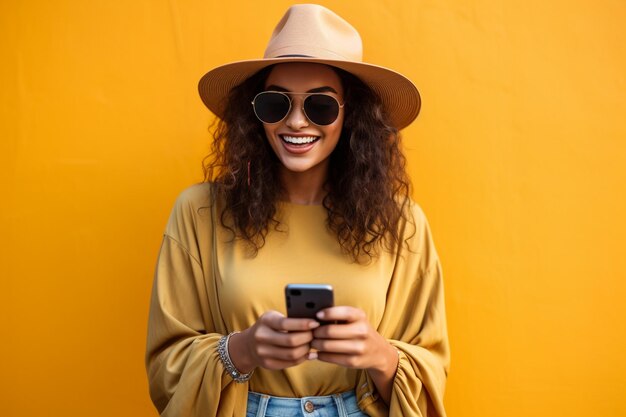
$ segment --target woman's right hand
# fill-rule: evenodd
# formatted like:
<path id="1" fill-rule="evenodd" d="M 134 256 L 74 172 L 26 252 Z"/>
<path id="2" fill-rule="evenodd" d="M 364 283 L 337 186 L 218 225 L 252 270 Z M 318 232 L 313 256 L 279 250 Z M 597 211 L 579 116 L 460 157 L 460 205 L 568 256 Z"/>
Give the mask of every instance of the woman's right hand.
<path id="1" fill-rule="evenodd" d="M 319 323 L 311 319 L 304 319 L 288 318 L 276 311 L 268 311 L 259 317 L 255 324 L 245 330 L 230 337 L 228 349 L 231 360 L 239 372 L 247 373 L 258 367 L 274 370 L 284 369 L 298 364 L 308 359 L 310 348 L 310 343 L 313 339 L 312 330 L 319 327 Z"/>

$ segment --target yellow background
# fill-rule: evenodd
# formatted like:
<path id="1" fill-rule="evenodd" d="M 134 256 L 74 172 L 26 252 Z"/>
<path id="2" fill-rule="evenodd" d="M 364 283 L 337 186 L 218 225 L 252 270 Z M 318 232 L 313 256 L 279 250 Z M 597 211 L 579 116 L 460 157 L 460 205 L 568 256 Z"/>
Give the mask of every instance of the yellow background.
<path id="1" fill-rule="evenodd" d="M 450 416 L 626 416 L 626 193 L 626 4 L 623 0 L 427 1 L 358 0 L 322 2 L 346 18 L 363 34 L 366 61 L 395 68 L 417 82 L 425 101 L 419 120 L 403 132 L 417 199 L 429 216 L 444 265 L 449 328 L 454 357 L 445 401 Z M 179 190 L 202 179 L 201 160 L 207 150 L 210 115 L 197 97 L 196 82 L 205 71 L 224 62 L 261 56 L 269 35 L 289 3 L 285 1 L 157 1 L 3 0 L 0 4 L 0 179 L 1 183 L 0 408 L 1 416 L 155 416 L 148 397 L 143 361 L 147 308 L 153 269 L 166 217 Z"/>

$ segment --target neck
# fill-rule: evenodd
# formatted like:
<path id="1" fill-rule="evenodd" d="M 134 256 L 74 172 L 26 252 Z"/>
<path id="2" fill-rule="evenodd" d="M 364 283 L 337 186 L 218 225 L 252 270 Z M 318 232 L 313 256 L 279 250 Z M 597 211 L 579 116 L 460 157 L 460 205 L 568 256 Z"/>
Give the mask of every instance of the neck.
<path id="1" fill-rule="evenodd" d="M 280 172 L 283 187 L 286 193 L 286 200 L 292 203 L 304 205 L 321 205 L 326 193 L 323 188 L 325 182 L 327 177 L 328 164 L 322 163 L 304 172 L 296 172 L 287 170 L 283 167 Z"/>

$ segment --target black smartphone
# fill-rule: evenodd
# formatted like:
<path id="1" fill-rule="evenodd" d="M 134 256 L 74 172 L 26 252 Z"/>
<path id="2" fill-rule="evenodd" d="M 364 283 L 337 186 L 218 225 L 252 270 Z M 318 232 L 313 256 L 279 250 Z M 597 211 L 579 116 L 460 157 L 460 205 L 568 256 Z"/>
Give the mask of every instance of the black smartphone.
<path id="1" fill-rule="evenodd" d="M 331 285 L 325 284 L 289 284 L 285 286 L 285 297 L 287 309 L 287 316 L 291 318 L 311 318 L 317 320 L 316 313 L 320 310 L 330 307 L 334 305 L 333 289 Z"/>

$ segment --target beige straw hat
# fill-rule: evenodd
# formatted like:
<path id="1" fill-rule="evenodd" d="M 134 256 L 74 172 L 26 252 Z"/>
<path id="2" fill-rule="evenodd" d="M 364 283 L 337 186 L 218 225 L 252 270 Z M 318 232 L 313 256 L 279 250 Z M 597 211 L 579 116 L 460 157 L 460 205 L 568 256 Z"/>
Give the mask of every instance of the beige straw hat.
<path id="1" fill-rule="evenodd" d="M 275 28 L 265 52 L 263 59 L 239 61 L 223 65 L 213 69 L 202 77 L 198 86 L 201 99 L 208 108 L 219 117 L 223 117 L 223 104 L 231 89 L 263 68 L 277 63 L 296 62 L 321 63 L 342 69 L 358 77 L 380 96 L 395 128 L 401 129 L 409 125 L 418 115 L 421 102 L 418 90 L 409 79 L 392 70 L 379 66 L 362 62 L 362 41 L 356 29 L 332 11 L 322 6 L 311 4 L 302 4 L 291 6 Z"/>

